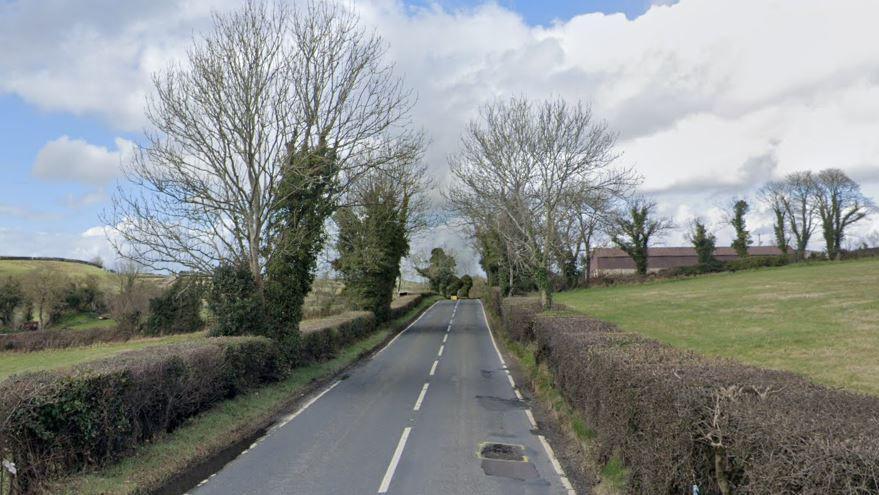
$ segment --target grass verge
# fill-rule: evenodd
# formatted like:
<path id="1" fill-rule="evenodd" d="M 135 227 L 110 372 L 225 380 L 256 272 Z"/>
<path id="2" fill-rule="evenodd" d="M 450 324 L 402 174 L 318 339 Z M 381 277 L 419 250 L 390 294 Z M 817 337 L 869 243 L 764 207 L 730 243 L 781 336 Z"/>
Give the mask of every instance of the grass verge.
<path id="1" fill-rule="evenodd" d="M 626 493 L 628 472 L 620 460 L 612 457 L 606 464 L 599 463 L 594 454 L 595 449 L 596 435 L 579 412 L 570 405 L 557 388 L 552 374 L 546 365 L 537 362 L 535 344 L 523 344 L 509 338 L 498 319 L 490 315 L 492 328 L 496 330 L 502 344 L 517 363 L 524 374 L 533 396 L 553 418 L 570 441 L 578 448 L 581 466 L 592 480 L 598 480 L 589 493 L 596 495 L 621 495 Z"/>
<path id="2" fill-rule="evenodd" d="M 46 493 L 119 495 L 151 493 L 161 488 L 181 474 L 215 456 L 244 439 L 254 435 L 267 426 L 280 414 L 294 406 L 309 389 L 334 376 L 377 348 L 440 298 L 430 296 L 408 313 L 395 321 L 383 325 L 373 334 L 343 350 L 332 360 L 296 369 L 284 380 L 219 404 L 208 411 L 195 417 L 173 432 L 158 438 L 152 443 L 137 448 L 134 453 L 115 464 L 95 471 L 65 478 L 47 487 Z"/>

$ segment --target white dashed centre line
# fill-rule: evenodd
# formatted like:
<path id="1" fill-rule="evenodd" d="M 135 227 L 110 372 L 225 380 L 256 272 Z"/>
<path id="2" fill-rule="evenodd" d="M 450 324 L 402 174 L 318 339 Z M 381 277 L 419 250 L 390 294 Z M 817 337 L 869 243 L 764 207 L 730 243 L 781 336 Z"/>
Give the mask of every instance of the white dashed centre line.
<path id="1" fill-rule="evenodd" d="M 441 357 L 443 353 L 444 349 L 444 345 L 441 345 L 438 352 L 438 357 Z"/>
<path id="2" fill-rule="evenodd" d="M 439 361 L 437 360 L 435 360 L 432 366 L 430 371 L 429 376 L 434 376 Z"/>
<path id="3" fill-rule="evenodd" d="M 419 411 L 423 401 L 426 395 L 429 385 L 429 383 L 425 383 L 422 389 L 414 406 L 413 410 L 415 411 Z"/>
<path id="4" fill-rule="evenodd" d="M 392 458 L 377 493 L 387 493 L 394 475 L 396 469 L 398 465 L 407 441 L 409 435 L 411 431 L 411 427 L 405 427 Z"/>
<path id="5" fill-rule="evenodd" d="M 443 343 L 446 343 L 448 338 L 448 332 L 445 336 L 444 334 L 443 341 Z"/>

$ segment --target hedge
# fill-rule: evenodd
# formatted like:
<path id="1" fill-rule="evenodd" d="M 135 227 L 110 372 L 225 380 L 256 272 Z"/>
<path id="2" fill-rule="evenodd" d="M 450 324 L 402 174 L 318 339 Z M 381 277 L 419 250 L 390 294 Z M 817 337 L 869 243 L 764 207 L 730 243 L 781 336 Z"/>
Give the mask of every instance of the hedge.
<path id="1" fill-rule="evenodd" d="M 417 306 L 424 298 L 426 294 L 420 293 L 414 293 L 401 296 L 391 302 L 389 316 L 389 320 L 394 320 L 401 317 Z"/>
<path id="2" fill-rule="evenodd" d="M 98 328 L 78 330 L 64 329 L 51 329 L 35 331 L 28 331 L 5 334 L 0 334 L 0 351 L 17 351 L 26 352 L 39 351 L 52 348 L 64 348 L 90 345 L 95 343 L 104 342 L 127 341 L 136 335 L 132 332 L 116 327 L 110 328 Z"/>
<path id="3" fill-rule="evenodd" d="M 563 395 L 596 432 L 598 461 L 604 462 L 619 455 L 630 470 L 629 493 L 673 494 L 689 492 L 697 484 L 703 493 L 770 494 L 856 494 L 879 493 L 879 443 L 874 435 L 879 427 L 879 398 L 821 387 L 795 374 L 748 366 L 729 360 L 702 356 L 623 331 L 610 324 L 581 316 L 538 314 L 531 299 L 504 300 L 502 318 L 512 338 L 536 341 L 539 360 L 549 366 Z"/>
<path id="4" fill-rule="evenodd" d="M 300 363 L 304 364 L 332 359 L 342 347 L 370 334 L 376 329 L 376 321 L 373 313 L 366 311 L 356 312 L 352 311 L 331 317 L 319 319 L 302 321 L 300 325 L 301 340 L 300 345 Z"/>
<path id="5" fill-rule="evenodd" d="M 281 377 L 280 359 L 276 347 L 270 340 L 256 337 L 221 337 L 197 342 L 153 347 L 82 365 L 64 371 L 49 371 L 13 376 L 0 384 L 0 456 L 14 462 L 19 473 L 14 479 L 19 493 L 29 493 L 41 481 L 90 466 L 97 466 L 116 458 L 138 444 L 144 443 L 162 432 L 173 430 L 188 418 L 218 402 L 261 384 L 276 380 Z"/>

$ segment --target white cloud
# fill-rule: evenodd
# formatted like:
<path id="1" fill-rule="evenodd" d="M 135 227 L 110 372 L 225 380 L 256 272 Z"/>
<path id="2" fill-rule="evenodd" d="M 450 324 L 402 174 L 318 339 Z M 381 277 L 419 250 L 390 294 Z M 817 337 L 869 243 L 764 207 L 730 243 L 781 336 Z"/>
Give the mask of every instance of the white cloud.
<path id="1" fill-rule="evenodd" d="M 117 256 L 106 236 L 103 227 L 92 227 L 81 233 L 38 232 L 0 228 L 0 253 L 5 255 L 40 256 L 62 257 L 75 259 L 88 260 L 99 257 L 105 261 L 108 266 L 114 266 Z"/>
<path id="2" fill-rule="evenodd" d="M 428 131 L 433 142 L 425 159 L 442 186 L 448 179 L 446 157 L 456 149 L 460 132 L 479 105 L 493 98 L 522 93 L 535 98 L 555 95 L 592 101 L 595 112 L 619 131 L 622 163 L 635 165 L 645 176 L 645 190 L 664 192 L 659 198 L 665 209 L 678 217 L 689 213 L 677 207 L 683 203 L 692 211 L 706 211 L 716 205 L 719 197 L 744 192 L 767 178 L 795 170 L 840 167 L 865 182 L 865 191 L 876 197 L 879 178 L 879 36 L 873 22 L 879 17 L 879 2 L 872 0 L 683 0 L 673 5 L 656 5 L 634 21 L 622 15 L 587 14 L 547 27 L 529 27 L 516 13 L 492 3 L 475 8 L 449 11 L 435 5 L 413 8 L 397 0 L 359 0 L 355 4 L 365 23 L 383 35 L 389 44 L 389 54 L 420 98 L 414 110 L 415 123 Z M 123 129 L 134 130 L 143 125 L 142 98 L 149 93 L 149 75 L 182 55 L 192 32 L 207 26 L 209 9 L 240 4 L 233 0 L 96 1 L 87 7 L 75 1 L 31 2 L 21 0 L 0 5 L 0 45 L 16 48 L 0 51 L 0 91 L 11 92 L 40 107 L 80 114 L 94 114 Z M 879 228 L 878 220 L 860 229 L 869 232 Z M 97 157 L 117 152 L 98 148 Z M 763 216 L 754 214 L 754 222 L 764 222 Z"/>
<path id="3" fill-rule="evenodd" d="M 65 135 L 46 144 L 37 154 L 32 171 L 35 176 L 48 181 L 67 181 L 93 185 L 105 185 L 119 175 L 122 163 L 129 158 L 134 148 L 134 143 L 120 138 L 115 139 L 116 149 L 112 151 L 105 147 L 94 145 L 79 139 L 72 139 Z M 93 194 L 80 198 L 80 202 L 93 203 L 95 198 Z"/>

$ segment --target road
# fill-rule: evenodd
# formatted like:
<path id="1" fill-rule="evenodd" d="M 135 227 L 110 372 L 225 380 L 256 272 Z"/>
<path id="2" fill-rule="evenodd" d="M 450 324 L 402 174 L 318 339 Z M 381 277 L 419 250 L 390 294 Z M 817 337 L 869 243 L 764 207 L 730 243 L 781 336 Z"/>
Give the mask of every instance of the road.
<path id="1" fill-rule="evenodd" d="M 563 494 L 573 493 L 546 440 L 535 432 L 534 418 L 516 387 L 494 342 L 479 300 L 441 301 L 374 356 L 350 371 L 348 376 L 321 391 L 233 461 L 190 492 L 197 495 L 232 494 L 361 494 L 380 493 L 414 495 Z M 514 447 L 496 447 L 493 451 L 523 456 L 519 460 L 501 460 L 479 456 L 486 443 L 500 443 Z"/>

